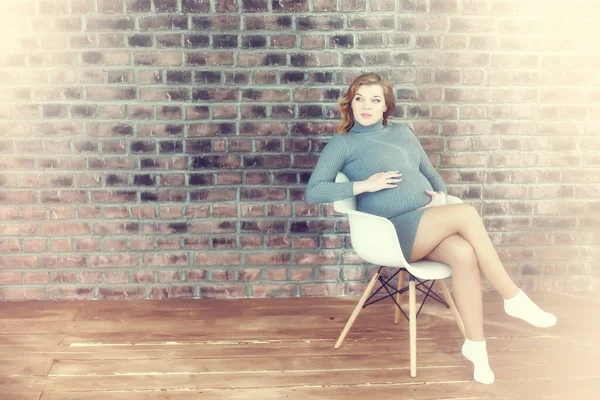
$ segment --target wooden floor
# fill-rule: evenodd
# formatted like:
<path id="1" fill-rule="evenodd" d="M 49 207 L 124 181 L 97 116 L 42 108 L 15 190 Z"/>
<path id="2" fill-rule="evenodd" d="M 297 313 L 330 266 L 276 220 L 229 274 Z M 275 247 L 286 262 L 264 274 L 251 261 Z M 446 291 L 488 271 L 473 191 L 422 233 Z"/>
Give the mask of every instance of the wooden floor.
<path id="1" fill-rule="evenodd" d="M 217 400 L 462 399 L 559 399 L 580 400 L 600 398 L 600 296 L 595 294 L 563 293 L 531 296 L 559 316 L 559 325 L 546 330 L 536 329 L 503 314 L 497 294 L 485 294 L 485 324 L 491 363 L 498 380 L 491 386 L 472 382 L 472 369 L 459 353 L 461 338 L 450 311 L 435 303 L 427 303 L 418 321 L 418 377 L 409 377 L 408 324 L 404 321 L 394 326 L 391 304 L 375 305 L 363 310 L 341 349 L 332 348 L 356 302 L 357 298 L 302 298 L 292 299 L 42 302 L 0 303 L 0 400 L 172 400 L 195 399 Z"/>

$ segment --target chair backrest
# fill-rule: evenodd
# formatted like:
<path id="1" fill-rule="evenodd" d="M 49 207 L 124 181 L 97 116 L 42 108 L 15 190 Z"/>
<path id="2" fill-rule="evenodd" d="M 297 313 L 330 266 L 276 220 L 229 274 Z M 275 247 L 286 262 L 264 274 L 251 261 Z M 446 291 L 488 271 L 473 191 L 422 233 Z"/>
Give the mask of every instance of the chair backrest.
<path id="1" fill-rule="evenodd" d="M 356 211 L 356 196 L 334 202 L 334 211 L 348 215 L 352 245 L 355 252 L 365 261 L 377 265 L 391 267 L 406 267 L 407 263 L 403 255 L 394 225 L 388 219 L 367 213 Z M 335 182 L 348 182 L 349 180 L 341 171 L 336 177 Z"/>
<path id="2" fill-rule="evenodd" d="M 346 199 L 341 200 L 333 202 L 334 209 L 336 212 L 343 213 L 347 214 L 349 210 L 356 211 L 356 198 L 357 197 L 353 196 Z M 348 178 L 344 173 L 339 172 L 336 177 L 335 181 L 336 183 L 349 182 Z"/>

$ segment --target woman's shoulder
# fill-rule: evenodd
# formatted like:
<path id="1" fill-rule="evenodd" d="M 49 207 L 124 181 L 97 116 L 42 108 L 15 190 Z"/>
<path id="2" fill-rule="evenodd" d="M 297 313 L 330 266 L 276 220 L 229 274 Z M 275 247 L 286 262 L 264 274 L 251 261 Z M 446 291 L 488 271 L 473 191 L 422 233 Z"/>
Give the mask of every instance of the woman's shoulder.
<path id="1" fill-rule="evenodd" d="M 385 129 L 390 131 L 391 132 L 405 134 L 412 134 L 412 129 L 403 123 L 395 122 L 397 123 L 391 123 L 385 127 Z"/>
<path id="2" fill-rule="evenodd" d="M 323 151 L 339 153 L 346 153 L 349 146 L 345 137 L 346 135 L 335 134 L 328 139 Z"/>
<path id="3" fill-rule="evenodd" d="M 334 147 L 345 146 L 347 145 L 347 137 L 346 139 L 347 134 L 335 134 L 329 139 L 328 144 L 329 145 Z"/>

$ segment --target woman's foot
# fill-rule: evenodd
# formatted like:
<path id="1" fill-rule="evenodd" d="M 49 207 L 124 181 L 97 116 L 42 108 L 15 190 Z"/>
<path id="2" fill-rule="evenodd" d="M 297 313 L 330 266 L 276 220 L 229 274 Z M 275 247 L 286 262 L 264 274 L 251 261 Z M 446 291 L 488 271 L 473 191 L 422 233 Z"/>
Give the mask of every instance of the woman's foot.
<path id="1" fill-rule="evenodd" d="M 554 326 L 557 322 L 556 316 L 548 312 L 544 311 L 539 307 L 520 289 L 516 296 L 512 298 L 504 300 L 504 306 L 505 312 L 509 315 L 523 320 L 537 327 L 544 328 Z"/>
<path id="2" fill-rule="evenodd" d="M 463 356 L 473 363 L 474 369 L 474 380 L 483 384 L 492 384 L 495 380 L 495 376 L 489 365 L 486 344 L 486 340 L 477 342 L 466 339 L 461 349 Z"/>

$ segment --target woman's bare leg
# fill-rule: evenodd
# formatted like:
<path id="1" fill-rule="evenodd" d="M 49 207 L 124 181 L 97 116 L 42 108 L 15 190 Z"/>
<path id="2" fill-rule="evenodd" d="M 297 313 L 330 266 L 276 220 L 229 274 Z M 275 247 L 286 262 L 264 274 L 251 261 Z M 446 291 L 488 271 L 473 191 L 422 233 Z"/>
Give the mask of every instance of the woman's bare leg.
<path id="1" fill-rule="evenodd" d="M 480 270 L 505 300 L 518 295 L 519 289 L 506 272 L 486 231 L 480 216 L 474 208 L 467 204 L 453 204 L 439 207 L 427 208 L 423 214 L 418 228 L 413 247 L 411 261 L 415 261 L 425 257 L 430 253 L 444 240 L 453 235 L 460 234 L 472 247 L 476 256 Z"/>
<path id="2" fill-rule="evenodd" d="M 452 270 L 452 280 L 454 299 L 465 326 L 466 336 L 470 340 L 479 342 L 484 340 L 482 307 L 482 294 L 480 274 L 477 258 L 472 247 L 462 236 L 457 234 L 449 236 L 445 239 L 424 258 L 434 261 L 442 262 L 451 266 Z"/>
<path id="3" fill-rule="evenodd" d="M 518 288 L 509 276 L 503 266 L 484 227 L 482 220 L 474 208 L 466 204 L 454 204 L 426 209 L 422 216 L 417 232 L 413 246 L 411 262 L 427 256 L 444 240 L 453 235 L 460 235 L 471 245 L 476 256 L 479 269 L 504 299 L 504 309 L 507 314 L 525 321 L 537 327 L 553 327 L 557 322 L 556 316 L 541 309 L 523 292 Z"/>
<path id="4" fill-rule="evenodd" d="M 471 244 L 459 234 L 452 234 L 440 242 L 430 253 L 425 256 L 428 260 L 443 262 L 451 266 L 454 297 L 465 326 L 466 339 L 461 348 L 462 354 L 473 363 L 473 379 L 478 382 L 489 385 L 495 381 L 495 376 L 489 365 L 486 342 L 484 336 L 483 330 L 482 295 L 480 275 L 480 269 L 477 257 Z"/>

